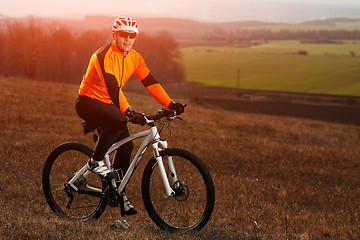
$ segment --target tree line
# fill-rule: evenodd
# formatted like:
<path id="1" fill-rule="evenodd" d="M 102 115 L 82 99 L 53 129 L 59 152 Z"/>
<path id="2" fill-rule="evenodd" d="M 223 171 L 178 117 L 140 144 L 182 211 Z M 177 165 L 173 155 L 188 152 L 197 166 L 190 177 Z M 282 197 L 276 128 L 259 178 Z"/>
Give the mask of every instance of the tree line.
<path id="1" fill-rule="evenodd" d="M 7 21 L 0 30 L 0 57 L 1 61 L 0 68 L 0 74 L 6 76 L 17 76 L 69 83 L 80 83 L 82 77 L 86 71 L 91 55 L 99 48 L 112 41 L 111 30 L 89 30 L 85 31 L 72 29 L 56 22 L 45 22 L 35 18 L 30 18 L 25 22 Z M 184 71 L 180 60 L 181 56 L 176 41 L 169 33 L 164 32 L 154 36 L 149 36 L 143 33 L 139 34 L 135 44 L 134 49 L 139 51 L 144 58 L 149 68 L 159 81 L 163 80 L 176 82 L 183 81 L 185 77 Z"/>
<path id="2" fill-rule="evenodd" d="M 348 40 L 360 40 L 360 30 L 293 30 L 282 30 L 276 31 L 269 29 L 245 29 L 233 31 L 226 31 L 217 27 L 214 31 L 204 34 L 203 38 L 212 41 L 221 41 L 236 42 L 238 41 L 243 42 L 255 40 L 299 40 L 315 42 L 328 42 L 347 39 Z"/>

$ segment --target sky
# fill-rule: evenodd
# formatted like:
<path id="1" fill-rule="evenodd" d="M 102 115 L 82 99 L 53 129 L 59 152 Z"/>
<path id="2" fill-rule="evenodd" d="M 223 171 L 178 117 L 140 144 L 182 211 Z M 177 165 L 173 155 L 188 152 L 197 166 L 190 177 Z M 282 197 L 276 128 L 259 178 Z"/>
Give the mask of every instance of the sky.
<path id="1" fill-rule="evenodd" d="M 254 20 L 272 22 L 279 22 L 298 23 L 303 21 L 336 17 L 353 17 L 360 18 L 360 0 L 130 0 L 126 1 L 122 0 L 0 0 L 0 15 L 15 17 L 37 16 L 44 17 L 56 17 L 81 18 L 87 15 L 102 15 L 119 16 L 124 15 L 138 17 L 178 17 L 201 21 L 214 22 L 221 22 Z"/>

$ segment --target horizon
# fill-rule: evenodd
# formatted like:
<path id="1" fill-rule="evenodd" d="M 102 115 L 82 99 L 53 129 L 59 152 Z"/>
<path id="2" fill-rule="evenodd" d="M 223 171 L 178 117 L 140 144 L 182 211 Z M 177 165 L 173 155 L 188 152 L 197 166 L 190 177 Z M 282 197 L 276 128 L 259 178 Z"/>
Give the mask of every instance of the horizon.
<path id="1" fill-rule="evenodd" d="M 0 16 L 19 18 L 34 16 L 48 18 L 59 18 L 82 19 L 89 15 L 112 16 L 126 15 L 140 18 L 155 17 L 162 17 L 179 18 L 207 22 L 225 22 L 248 21 L 255 21 L 285 23 L 299 23 L 307 21 L 342 17 L 349 18 L 360 18 L 360 3 L 356 0 L 347 0 L 339 3 L 335 0 L 292 1 L 290 0 L 261 0 L 257 1 L 241 0 L 224 0 L 221 2 L 214 0 L 185 0 L 181 2 L 157 0 L 148 1 L 140 0 L 133 2 L 122 3 L 124 11 L 116 10 L 115 0 L 104 0 L 100 3 L 93 0 L 72 2 L 56 0 L 50 2 L 43 0 L 34 0 L 30 2 L 23 0 L 8 0 L 0 2 Z"/>

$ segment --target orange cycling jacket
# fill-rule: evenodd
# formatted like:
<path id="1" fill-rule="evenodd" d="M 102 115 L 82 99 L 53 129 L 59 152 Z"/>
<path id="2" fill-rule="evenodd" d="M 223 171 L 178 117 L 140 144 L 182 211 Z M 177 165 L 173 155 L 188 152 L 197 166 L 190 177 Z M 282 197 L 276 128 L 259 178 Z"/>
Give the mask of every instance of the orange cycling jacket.
<path id="1" fill-rule="evenodd" d="M 120 108 L 120 110 L 123 114 L 129 107 L 131 107 L 121 89 L 133 74 L 138 78 L 152 96 L 162 105 L 167 108 L 172 100 L 171 99 L 159 83 L 154 79 L 146 65 L 144 60 L 140 54 L 133 50 L 130 50 L 127 54 L 123 54 L 116 46 L 115 42 L 113 42 L 98 50 L 92 55 L 87 71 L 82 80 L 79 91 L 79 95 L 93 98 L 108 104 L 113 104 Z"/>

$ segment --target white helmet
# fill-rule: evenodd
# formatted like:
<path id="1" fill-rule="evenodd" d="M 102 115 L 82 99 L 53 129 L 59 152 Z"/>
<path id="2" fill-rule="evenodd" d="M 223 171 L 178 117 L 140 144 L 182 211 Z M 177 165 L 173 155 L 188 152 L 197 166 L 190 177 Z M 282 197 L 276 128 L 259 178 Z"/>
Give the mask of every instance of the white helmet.
<path id="1" fill-rule="evenodd" d="M 114 32 L 119 31 L 133 31 L 137 33 L 137 34 L 139 33 L 138 29 L 138 25 L 135 19 L 129 17 L 121 16 L 123 17 L 118 17 L 114 22 L 112 27 L 112 31 Z"/>

